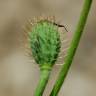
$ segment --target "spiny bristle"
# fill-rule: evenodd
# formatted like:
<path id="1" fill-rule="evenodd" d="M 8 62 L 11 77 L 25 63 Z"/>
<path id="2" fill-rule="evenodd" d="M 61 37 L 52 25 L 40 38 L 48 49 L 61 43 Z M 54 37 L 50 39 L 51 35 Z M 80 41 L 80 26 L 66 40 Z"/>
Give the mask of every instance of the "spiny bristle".
<path id="1" fill-rule="evenodd" d="M 26 37 L 28 35 L 28 31 L 29 33 L 32 29 L 32 26 L 36 24 L 41 21 L 46 20 L 50 22 L 55 22 L 55 16 L 50 16 L 40 15 L 42 16 L 37 17 L 39 16 L 32 18 L 34 19 L 31 19 L 27 20 L 25 27 L 23 27 L 25 33 L 24 33 Z"/>
<path id="2" fill-rule="evenodd" d="M 45 20 L 49 21 L 50 22 L 55 22 L 55 16 L 50 16 L 40 15 L 42 16 L 37 17 L 39 16 L 35 17 L 34 17 L 33 21 L 36 25 L 38 21 L 39 22 Z M 34 25 L 34 24 L 33 23 L 33 25 Z"/>
<path id="3" fill-rule="evenodd" d="M 70 43 L 71 39 L 72 35 L 71 37 L 72 33 L 66 32 L 62 30 L 63 31 L 59 31 L 60 33 L 61 47 L 60 51 L 56 64 L 57 66 L 61 65 L 60 66 L 64 64 L 64 61 L 67 55 L 67 52 L 69 48 L 71 41 Z M 69 35 L 70 33 L 70 37 Z"/>

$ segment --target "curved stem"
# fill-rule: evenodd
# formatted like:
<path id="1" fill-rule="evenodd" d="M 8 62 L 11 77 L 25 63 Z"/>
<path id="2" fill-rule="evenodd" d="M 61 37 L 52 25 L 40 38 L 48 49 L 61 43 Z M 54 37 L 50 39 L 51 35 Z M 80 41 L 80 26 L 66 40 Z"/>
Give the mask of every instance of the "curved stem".
<path id="1" fill-rule="evenodd" d="M 47 83 L 49 79 L 50 74 L 50 70 L 49 69 L 45 70 L 47 69 L 42 69 L 44 70 L 41 70 L 40 80 L 35 92 L 34 96 L 42 96 Z"/>
<path id="2" fill-rule="evenodd" d="M 61 70 L 57 80 L 50 95 L 51 96 L 57 96 L 60 89 L 64 81 L 70 67 L 74 56 L 79 43 L 81 36 L 83 32 L 84 26 L 85 26 L 89 11 L 91 6 L 92 0 L 85 0 L 85 1 L 82 12 L 81 13 L 80 19 L 78 23 L 77 28 L 74 34 L 70 47 L 68 51 L 68 54 L 65 60 L 65 63 Z"/>

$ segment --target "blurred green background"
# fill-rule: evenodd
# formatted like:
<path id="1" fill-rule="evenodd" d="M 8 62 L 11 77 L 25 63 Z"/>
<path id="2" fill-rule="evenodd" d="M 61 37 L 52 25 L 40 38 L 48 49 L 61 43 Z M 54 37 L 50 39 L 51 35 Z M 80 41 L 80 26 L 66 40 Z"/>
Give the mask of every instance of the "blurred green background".
<path id="1" fill-rule="evenodd" d="M 25 38 L 23 33 L 26 22 L 29 18 L 32 18 L 41 14 L 41 13 L 55 15 L 56 17 L 56 22 L 65 25 L 70 33 L 71 34 L 75 29 L 76 24 L 77 24 L 84 0 L 0 0 L 0 96 L 33 96 L 33 93 L 36 87 L 37 83 L 39 79 L 39 70 L 37 65 L 33 63 L 33 62 L 30 57 L 28 57 L 25 51 L 24 44 Z M 93 0 L 93 2 L 92 6 L 86 26 L 84 31 L 85 31 L 82 37 L 72 65 L 68 75 L 65 82 L 62 87 L 61 92 L 60 90 L 59 96 L 95 96 L 96 94 L 96 61 L 95 63 L 96 57 L 96 11 L 95 13 L 96 5 L 96 0 Z M 48 95 L 50 91 L 51 90 L 57 75 L 61 67 L 62 66 L 56 65 L 53 70 L 52 73 L 50 80 L 44 94 L 44 96 L 50 96 Z"/>

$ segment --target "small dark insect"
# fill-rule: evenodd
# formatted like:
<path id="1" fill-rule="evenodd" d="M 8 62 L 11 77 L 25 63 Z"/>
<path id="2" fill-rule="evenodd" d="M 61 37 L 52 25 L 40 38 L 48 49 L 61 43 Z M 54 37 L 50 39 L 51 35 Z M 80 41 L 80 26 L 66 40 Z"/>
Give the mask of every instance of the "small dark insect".
<path id="1" fill-rule="evenodd" d="M 53 24 L 59 27 L 64 27 L 64 28 L 68 33 L 68 31 L 64 25 L 56 24 L 58 23 L 53 22 Z"/>

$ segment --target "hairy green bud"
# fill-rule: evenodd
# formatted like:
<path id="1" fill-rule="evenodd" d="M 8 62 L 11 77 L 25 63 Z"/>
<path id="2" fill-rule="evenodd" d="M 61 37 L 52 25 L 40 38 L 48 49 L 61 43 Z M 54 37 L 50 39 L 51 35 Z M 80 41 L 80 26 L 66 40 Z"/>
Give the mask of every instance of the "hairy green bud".
<path id="1" fill-rule="evenodd" d="M 32 54 L 37 64 L 39 64 L 41 66 L 45 65 L 43 64 L 48 64 L 49 66 L 53 66 L 55 62 L 57 59 L 60 49 L 61 44 L 60 41 L 60 36 L 58 30 L 58 26 L 57 26 L 53 23 L 47 20 L 40 20 L 40 21 L 33 25 L 31 31 L 29 33 L 29 41 L 30 47 L 32 51 Z"/>

